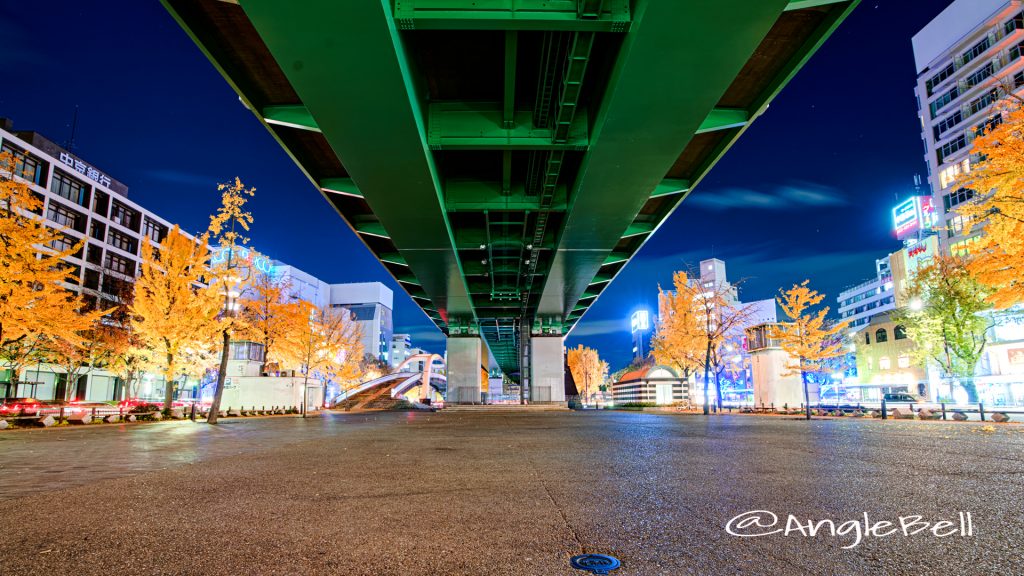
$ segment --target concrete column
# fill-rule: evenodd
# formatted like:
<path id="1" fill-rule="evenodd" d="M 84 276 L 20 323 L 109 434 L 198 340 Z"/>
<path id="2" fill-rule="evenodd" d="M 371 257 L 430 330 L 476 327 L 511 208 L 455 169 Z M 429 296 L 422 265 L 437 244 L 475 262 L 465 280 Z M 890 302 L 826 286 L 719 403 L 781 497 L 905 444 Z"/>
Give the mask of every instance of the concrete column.
<path id="1" fill-rule="evenodd" d="M 482 342 L 479 337 L 448 337 L 447 342 L 447 403 L 481 403 L 481 367 L 483 363 L 482 348 Z"/>
<path id="2" fill-rule="evenodd" d="M 551 337 L 544 337 L 536 336 L 531 338 L 530 343 L 531 356 L 530 361 L 531 384 L 530 397 L 531 402 L 565 402 L 564 383 L 564 341 L 561 336 Z"/>

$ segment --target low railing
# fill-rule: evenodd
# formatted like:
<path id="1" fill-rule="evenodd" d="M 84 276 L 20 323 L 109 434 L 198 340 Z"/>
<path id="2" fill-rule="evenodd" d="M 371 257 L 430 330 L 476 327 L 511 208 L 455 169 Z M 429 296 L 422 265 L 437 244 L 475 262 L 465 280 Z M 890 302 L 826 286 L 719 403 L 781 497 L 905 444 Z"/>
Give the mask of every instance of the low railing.
<path id="1" fill-rule="evenodd" d="M 55 424 L 69 423 L 88 424 L 95 422 L 116 423 L 130 422 L 143 419 L 150 420 L 159 420 L 163 418 L 163 411 L 157 407 L 146 410 L 139 410 L 116 406 L 105 407 L 101 406 L 77 408 L 73 406 L 55 407 L 44 406 L 37 409 L 22 410 L 14 414 L 0 415 L 0 420 L 17 425 L 38 425 L 46 427 Z M 231 407 L 220 410 L 220 417 L 256 416 L 297 414 L 301 411 L 298 406 L 244 407 L 238 409 Z M 188 407 L 176 407 L 171 409 L 171 418 L 178 420 L 189 419 L 193 421 L 206 418 L 209 414 L 209 407 L 193 404 Z M 46 423 L 48 417 L 53 420 Z"/>
<path id="2" fill-rule="evenodd" d="M 970 404 L 900 402 L 895 404 L 884 401 L 852 404 L 831 404 L 819 403 L 811 407 L 812 414 L 821 416 L 834 415 L 877 415 L 879 419 L 902 418 L 909 414 L 911 418 L 915 417 L 927 420 L 968 420 L 970 415 L 977 414 L 980 421 L 994 420 L 993 415 L 998 414 L 1005 416 L 1016 415 L 1024 416 L 1024 406 L 1008 406 L 986 407 L 984 403 Z M 732 412 L 794 415 L 807 413 L 803 402 L 797 406 L 766 404 L 757 405 L 753 404 L 722 404 L 722 411 Z M 997 421 L 1002 419 L 995 417 Z"/>

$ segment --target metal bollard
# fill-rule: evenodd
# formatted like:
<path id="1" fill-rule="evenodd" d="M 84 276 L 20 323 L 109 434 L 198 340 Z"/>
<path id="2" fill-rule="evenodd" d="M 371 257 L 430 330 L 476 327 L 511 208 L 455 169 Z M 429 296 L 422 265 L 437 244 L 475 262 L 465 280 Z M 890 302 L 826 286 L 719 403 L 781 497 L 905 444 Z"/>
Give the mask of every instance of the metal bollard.
<path id="1" fill-rule="evenodd" d="M 887 407 L 886 402 L 884 396 L 881 403 L 881 417 L 883 420 L 887 419 Z"/>
<path id="2" fill-rule="evenodd" d="M 194 401 L 191 406 L 190 415 L 190 420 L 195 423 L 196 415 L 196 404 Z"/>
<path id="3" fill-rule="evenodd" d="M 64 420 L 64 413 L 65 409 L 62 405 L 59 412 L 58 423 L 62 423 Z"/>
<path id="4" fill-rule="evenodd" d="M 944 401 L 942 404 L 941 402 L 942 418 L 943 420 L 947 420 L 946 404 Z"/>
<path id="5" fill-rule="evenodd" d="M 93 407 L 91 413 L 91 420 L 94 421 L 96 420 L 97 414 L 97 408 Z"/>
<path id="6" fill-rule="evenodd" d="M 981 421 L 985 422 L 985 414 L 984 410 L 983 403 L 979 402 L 978 407 L 979 405 L 979 412 Z"/>

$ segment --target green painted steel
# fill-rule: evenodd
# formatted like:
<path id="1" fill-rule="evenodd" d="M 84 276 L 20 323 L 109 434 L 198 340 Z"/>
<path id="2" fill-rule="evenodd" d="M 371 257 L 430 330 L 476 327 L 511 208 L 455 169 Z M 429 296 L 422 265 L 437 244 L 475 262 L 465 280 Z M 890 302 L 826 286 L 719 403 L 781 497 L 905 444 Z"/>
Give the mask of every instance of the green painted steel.
<path id="1" fill-rule="evenodd" d="M 516 378 L 524 338 L 570 331 L 635 254 L 855 6 L 856 0 L 717 0 L 710 2 L 651 0 L 395 0 L 277 2 L 273 0 L 161 0 L 211 61 L 351 228 L 440 329 L 451 335 L 482 335 L 503 371 Z"/>

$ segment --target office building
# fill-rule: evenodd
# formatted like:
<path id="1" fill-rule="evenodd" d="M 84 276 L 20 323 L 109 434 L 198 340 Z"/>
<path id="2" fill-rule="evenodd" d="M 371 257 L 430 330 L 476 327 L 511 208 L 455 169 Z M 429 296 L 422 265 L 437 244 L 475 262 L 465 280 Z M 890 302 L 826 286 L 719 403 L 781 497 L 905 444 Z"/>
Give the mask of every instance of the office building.
<path id="1" fill-rule="evenodd" d="M 838 313 L 840 318 L 848 323 L 848 330 L 852 332 L 867 324 L 873 315 L 893 309 L 895 305 L 895 293 L 889 256 L 875 260 L 875 276 L 854 286 L 844 289 L 838 296 Z"/>
<path id="2" fill-rule="evenodd" d="M 955 185 L 957 175 L 970 171 L 977 159 L 970 156 L 970 150 L 976 131 L 999 124 L 1001 117 L 993 105 L 1009 94 L 1021 95 L 1024 91 L 1024 15 L 1020 0 L 956 0 L 912 38 L 917 74 L 916 91 L 932 200 L 941 231 L 940 246 L 944 253 L 967 253 L 977 234 L 965 235 L 964 221 L 954 209 L 974 197 L 974 191 Z"/>
<path id="3" fill-rule="evenodd" d="M 0 150 L 13 154 L 17 158 L 16 171 L 43 201 L 42 216 L 51 227 L 64 229 L 61 244 L 53 248 L 63 250 L 81 241 L 86 241 L 81 250 L 68 258 L 74 278 L 67 287 L 81 294 L 89 304 L 103 308 L 115 305 L 123 292 L 130 289 L 141 268 L 141 243 L 147 239 L 160 243 L 173 225 L 128 198 L 128 187 L 93 165 L 36 132 L 14 130 L 11 119 L 0 118 Z"/>

